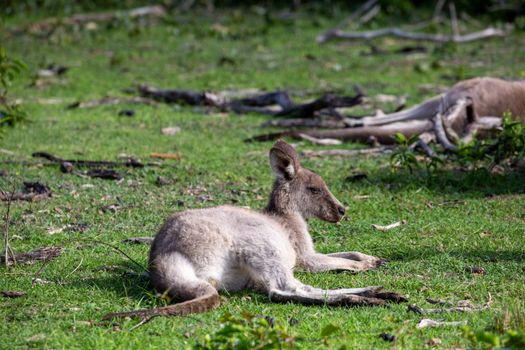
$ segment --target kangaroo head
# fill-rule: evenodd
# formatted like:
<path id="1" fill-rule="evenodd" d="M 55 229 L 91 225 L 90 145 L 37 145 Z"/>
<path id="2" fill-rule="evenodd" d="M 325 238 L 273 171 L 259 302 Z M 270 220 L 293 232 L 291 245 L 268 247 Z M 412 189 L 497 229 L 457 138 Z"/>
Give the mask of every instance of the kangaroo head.
<path id="1" fill-rule="evenodd" d="M 295 149 L 284 141 L 278 140 L 274 145 L 270 151 L 270 165 L 276 177 L 268 207 L 269 211 L 280 213 L 299 213 L 305 218 L 314 217 L 331 222 L 338 222 L 344 215 L 345 209 L 329 190 L 327 186 L 321 177 L 315 173 L 301 166 Z"/>

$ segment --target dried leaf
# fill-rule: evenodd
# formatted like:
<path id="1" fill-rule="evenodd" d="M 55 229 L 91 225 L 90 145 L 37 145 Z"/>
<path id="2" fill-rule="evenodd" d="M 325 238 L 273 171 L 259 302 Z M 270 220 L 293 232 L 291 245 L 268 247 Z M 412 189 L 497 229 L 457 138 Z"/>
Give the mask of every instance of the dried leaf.
<path id="1" fill-rule="evenodd" d="M 159 153 L 153 152 L 155 153 L 151 153 L 150 156 L 151 158 L 166 159 L 180 160 L 182 158 L 179 154 L 173 153 Z"/>
<path id="2" fill-rule="evenodd" d="M 452 322 L 438 321 L 430 319 L 423 319 L 415 326 L 419 329 L 430 327 L 435 327 L 456 326 L 460 326 L 466 324 L 466 321 L 458 321 Z"/>
<path id="3" fill-rule="evenodd" d="M 405 220 L 402 220 L 389 225 L 384 226 L 375 224 L 370 225 L 375 229 L 381 231 L 388 231 L 392 229 L 400 226 L 407 223 L 406 222 Z"/>
<path id="4" fill-rule="evenodd" d="M 181 130 L 181 128 L 179 127 L 166 127 L 161 129 L 162 134 L 167 135 L 174 135 L 180 132 Z"/>

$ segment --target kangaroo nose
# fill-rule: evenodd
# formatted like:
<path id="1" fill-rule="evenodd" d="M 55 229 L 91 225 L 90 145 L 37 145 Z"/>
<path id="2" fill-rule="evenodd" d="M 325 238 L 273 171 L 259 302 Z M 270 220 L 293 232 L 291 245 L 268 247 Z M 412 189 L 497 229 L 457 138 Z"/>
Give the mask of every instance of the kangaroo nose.
<path id="1" fill-rule="evenodd" d="M 340 206 L 338 209 L 338 212 L 343 216 L 345 214 L 346 210 L 344 207 Z"/>

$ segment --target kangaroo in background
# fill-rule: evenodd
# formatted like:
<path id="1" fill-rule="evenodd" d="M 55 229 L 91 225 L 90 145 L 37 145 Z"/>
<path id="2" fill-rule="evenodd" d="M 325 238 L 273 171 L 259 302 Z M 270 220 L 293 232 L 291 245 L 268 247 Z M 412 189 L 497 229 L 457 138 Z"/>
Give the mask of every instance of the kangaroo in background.
<path id="1" fill-rule="evenodd" d="M 270 165 L 276 177 L 267 207 L 261 212 L 230 206 L 226 206 L 189 210 L 173 214 L 166 221 L 154 239 L 149 256 L 149 269 L 152 284 L 158 291 L 181 303 L 153 309 L 109 314 L 103 318 L 167 315 L 183 315 L 211 310 L 220 304 L 219 290 L 232 292 L 248 289 L 259 291 L 269 295 L 270 300 L 277 302 L 296 302 L 306 304 L 324 304 L 336 306 L 368 304 L 381 305 L 387 300 L 399 302 L 405 299 L 397 293 L 383 291 L 381 287 L 353 288 L 326 290 L 303 284 L 293 276 L 293 269 L 298 268 L 311 272 L 318 272 L 334 270 L 363 271 L 375 268 L 383 264 L 382 259 L 357 252 L 344 252 L 329 254 L 322 254 L 315 251 L 306 220 L 313 217 L 330 222 L 339 222 L 345 213 L 345 209 L 329 190 L 320 176 L 301 166 L 297 154 L 292 146 L 279 139 L 270 151 Z"/>
<path id="2" fill-rule="evenodd" d="M 467 143 L 476 138 L 484 138 L 492 136 L 495 130 L 501 126 L 504 113 L 511 112 L 513 117 L 516 121 L 525 122 L 525 81 L 508 81 L 496 78 L 486 77 L 480 77 L 459 82 L 443 94 L 436 96 L 406 110 L 380 116 L 374 116 L 359 118 L 343 118 L 344 123 L 349 127 L 340 129 L 310 130 L 292 130 L 257 136 L 250 140 L 268 140 L 288 136 L 301 139 L 305 135 L 317 138 L 334 138 L 349 141 L 357 141 L 368 142 L 375 139 L 382 144 L 390 144 L 395 143 L 395 133 L 401 133 L 408 137 L 418 134 L 425 143 L 435 139 L 445 148 L 449 150 L 456 150 L 459 143 Z"/>

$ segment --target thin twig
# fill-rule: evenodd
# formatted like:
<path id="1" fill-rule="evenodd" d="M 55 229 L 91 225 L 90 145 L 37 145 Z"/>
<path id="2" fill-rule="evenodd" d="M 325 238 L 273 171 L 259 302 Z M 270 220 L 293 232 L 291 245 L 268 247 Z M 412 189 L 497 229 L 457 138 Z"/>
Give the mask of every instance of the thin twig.
<path id="1" fill-rule="evenodd" d="M 432 22 L 437 22 L 439 18 L 444 5 L 446 1 L 447 0 L 439 0 L 436 4 L 432 17 Z"/>
<path id="2" fill-rule="evenodd" d="M 351 40 L 362 39 L 369 40 L 380 37 L 391 36 L 398 37 L 404 39 L 418 41 L 427 41 L 439 43 L 465 43 L 492 37 L 503 37 L 506 33 L 502 30 L 491 27 L 484 29 L 484 30 L 463 35 L 454 35 L 434 34 L 404 31 L 398 28 L 388 28 L 376 30 L 359 32 L 344 32 L 340 30 L 336 30 L 332 33 L 331 38 L 335 38 Z"/>
<path id="3" fill-rule="evenodd" d="M 315 40 L 319 43 L 322 43 L 328 40 L 332 37 L 333 32 L 342 28 L 346 26 L 350 23 L 356 20 L 366 12 L 372 8 L 377 4 L 377 0 L 369 0 L 366 2 L 349 16 L 342 21 L 335 27 L 326 31 L 326 32 L 318 36 Z"/>
<path id="4" fill-rule="evenodd" d="M 146 268 L 142 265 L 132 258 L 122 250 L 116 246 L 109 243 L 93 239 L 82 239 L 82 241 L 85 241 L 103 245 L 107 246 L 115 250 L 123 255 L 132 262 L 143 270 L 143 271 L 148 272 L 148 269 Z"/>
<path id="5" fill-rule="evenodd" d="M 140 322 L 129 329 L 128 332 L 130 332 L 143 325 L 147 323 L 152 320 L 155 316 L 159 316 L 157 315 L 153 315 L 151 316 L 143 317 L 143 318 Z"/>
<path id="6" fill-rule="evenodd" d="M 65 280 L 66 279 L 75 272 L 79 269 L 83 262 L 83 257 L 81 257 L 81 259 L 78 265 L 68 274 L 63 278 Z"/>
<path id="7" fill-rule="evenodd" d="M 5 219 L 4 238 L 4 248 L 5 266 L 8 267 L 11 265 L 9 257 L 11 256 L 12 265 L 16 265 L 16 259 L 14 253 L 11 248 L 9 239 L 10 217 L 10 210 L 13 199 L 15 194 L 16 188 L 13 182 L 13 188 L 11 192 L 10 196 L 7 201 L 7 206 L 6 213 L 4 219 Z"/>
<path id="8" fill-rule="evenodd" d="M 454 36 L 458 37 L 460 36 L 460 32 L 458 22 L 455 5 L 452 1 L 449 5 L 450 17 L 452 30 L 454 34 Z"/>

